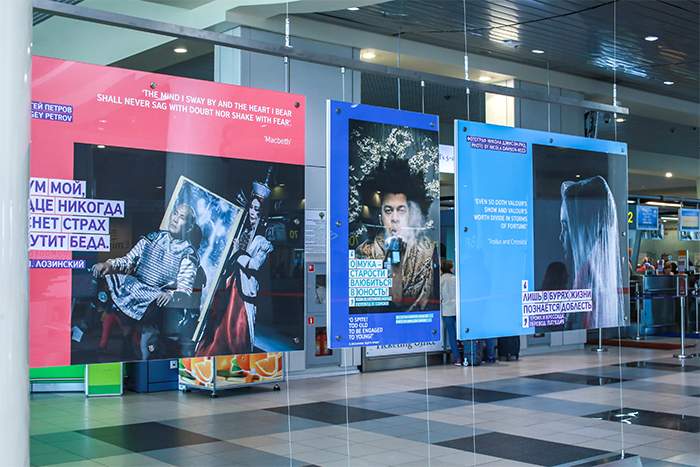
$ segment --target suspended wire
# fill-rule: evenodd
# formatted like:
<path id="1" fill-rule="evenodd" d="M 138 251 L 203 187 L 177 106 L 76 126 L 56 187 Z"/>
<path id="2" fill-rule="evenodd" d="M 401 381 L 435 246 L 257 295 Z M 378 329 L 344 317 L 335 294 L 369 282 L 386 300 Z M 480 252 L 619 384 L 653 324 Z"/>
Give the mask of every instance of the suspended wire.
<path id="1" fill-rule="evenodd" d="M 617 106 L 617 69 L 618 65 L 617 60 L 617 0 L 613 4 L 613 102 L 613 106 Z M 619 317 L 617 329 L 618 337 L 618 352 L 619 386 L 620 414 L 621 417 L 624 409 L 623 386 L 623 375 L 621 333 L 621 322 L 624 318 L 624 309 L 623 316 Z M 621 458 L 625 458 L 624 427 L 625 423 L 619 423 L 620 427 L 621 451 Z M 618 131 L 617 112 L 613 113 L 614 140 L 618 141 Z"/>
<path id="2" fill-rule="evenodd" d="M 468 35 L 467 12 L 467 0 L 463 0 L 463 23 L 464 45 L 464 73 L 466 97 L 466 120 L 470 120 L 470 100 L 469 77 L 468 45 Z"/>

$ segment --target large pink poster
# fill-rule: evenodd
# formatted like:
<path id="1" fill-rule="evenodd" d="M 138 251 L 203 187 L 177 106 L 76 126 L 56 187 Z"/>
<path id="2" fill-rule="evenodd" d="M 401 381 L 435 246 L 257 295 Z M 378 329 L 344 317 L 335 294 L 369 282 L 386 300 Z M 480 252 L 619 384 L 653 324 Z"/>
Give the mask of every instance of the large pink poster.
<path id="1" fill-rule="evenodd" d="M 33 60 L 33 83 L 29 238 L 30 258 L 30 362 L 32 367 L 85 363 L 303 349 L 303 242 L 305 102 L 304 96 L 37 57 Z"/>

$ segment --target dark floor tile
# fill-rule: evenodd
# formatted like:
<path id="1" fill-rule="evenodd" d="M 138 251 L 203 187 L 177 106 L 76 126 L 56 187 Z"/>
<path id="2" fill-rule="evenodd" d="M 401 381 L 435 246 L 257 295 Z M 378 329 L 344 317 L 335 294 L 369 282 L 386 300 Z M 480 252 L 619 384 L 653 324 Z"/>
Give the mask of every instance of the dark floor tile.
<path id="1" fill-rule="evenodd" d="M 552 466 L 579 461 L 603 455 L 608 452 L 589 448 L 574 446 L 496 432 L 492 432 L 471 437 L 460 438 L 437 443 L 435 445 L 471 452 L 497 457 L 515 461 L 547 466 Z"/>
<path id="2" fill-rule="evenodd" d="M 617 409 L 608 411 L 585 415 L 586 418 L 595 418 L 609 421 L 622 422 L 628 424 L 639 425 L 680 431 L 694 433 L 700 433 L 700 417 L 659 412 L 643 410 L 631 408 L 624 408 L 621 410 Z"/>
<path id="3" fill-rule="evenodd" d="M 687 365 L 651 361 L 636 361 L 634 362 L 628 362 L 621 365 L 622 366 L 628 368 L 643 368 L 663 371 L 680 372 L 685 372 L 700 371 L 700 366 Z M 621 366 L 618 363 L 612 366 Z"/>
<path id="4" fill-rule="evenodd" d="M 218 439 L 189 431 L 154 422 L 98 428 L 78 431 L 78 433 L 109 443 L 134 452 L 150 451 L 220 441 Z"/>
<path id="5" fill-rule="evenodd" d="M 552 381 L 557 381 L 583 385 L 601 386 L 614 383 L 618 383 L 622 380 L 616 377 L 591 375 L 571 373 L 562 373 L 557 372 L 553 373 L 549 373 L 534 375 L 527 375 L 528 378 Z M 623 378 L 622 381 L 627 380 Z"/>
<path id="6" fill-rule="evenodd" d="M 468 386 L 458 386 L 446 386 L 434 388 L 430 388 L 429 393 L 432 396 L 437 396 L 468 401 L 474 400 L 474 402 L 483 403 L 488 403 L 517 398 L 526 397 L 524 394 L 517 394 L 508 392 L 485 389 L 472 388 Z M 424 393 L 424 389 L 411 392 L 420 393 Z"/>
<path id="7" fill-rule="evenodd" d="M 294 405 L 290 408 L 292 416 L 332 424 L 344 424 L 347 420 L 351 423 L 356 422 L 391 417 L 395 416 L 394 414 L 356 407 L 348 406 L 346 414 L 346 406 L 327 402 L 313 403 Z M 287 415 L 289 409 L 285 406 L 270 408 L 265 410 Z"/>

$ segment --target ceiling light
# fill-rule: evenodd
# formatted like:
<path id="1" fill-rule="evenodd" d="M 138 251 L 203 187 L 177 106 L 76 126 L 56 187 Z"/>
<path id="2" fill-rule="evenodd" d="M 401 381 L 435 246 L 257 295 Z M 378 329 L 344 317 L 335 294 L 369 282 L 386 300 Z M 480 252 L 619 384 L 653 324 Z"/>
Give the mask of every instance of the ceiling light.
<path id="1" fill-rule="evenodd" d="M 575 178 L 576 177 L 577 178 L 581 178 L 581 175 L 580 174 L 576 174 Z"/>
<path id="2" fill-rule="evenodd" d="M 673 85 L 676 83 L 673 81 L 664 81 L 663 84 L 669 86 Z"/>
<path id="3" fill-rule="evenodd" d="M 534 49 L 530 51 L 534 54 L 544 54 L 545 52 L 544 50 L 538 49 Z"/>
<path id="4" fill-rule="evenodd" d="M 659 39 L 658 36 L 650 35 L 648 37 L 647 35 L 644 39 L 649 42 L 654 42 L 658 40 Z"/>
<path id="5" fill-rule="evenodd" d="M 665 175 L 666 178 L 671 178 L 673 177 L 673 173 L 671 172 L 666 172 Z"/>
<path id="6" fill-rule="evenodd" d="M 487 82 L 491 81 L 492 78 L 489 76 L 483 75 L 478 78 L 478 80 L 481 82 Z"/>
<path id="7" fill-rule="evenodd" d="M 630 204 L 636 204 L 636 201 L 634 200 L 628 200 L 627 203 Z"/>
<path id="8" fill-rule="evenodd" d="M 361 58 L 365 60 L 372 60 L 376 58 L 376 52 L 372 50 L 366 50 L 361 53 Z"/>
<path id="9" fill-rule="evenodd" d="M 187 48 L 183 46 L 178 46 L 180 47 L 175 47 L 173 50 L 174 53 L 180 54 L 184 54 L 188 52 L 188 50 Z"/>
<path id="10" fill-rule="evenodd" d="M 661 216 L 661 219 L 665 221 L 677 221 L 678 219 L 678 217 L 674 216 Z"/>
<path id="11" fill-rule="evenodd" d="M 614 120 L 618 123 L 624 123 L 626 121 L 625 118 L 621 117 L 618 117 Z"/>
<path id="12" fill-rule="evenodd" d="M 96 148 L 101 149 L 103 149 L 107 146 L 100 144 L 96 146 L 98 147 Z"/>
<path id="13" fill-rule="evenodd" d="M 355 6 L 356 7 L 348 7 L 347 10 L 350 11 L 359 11 L 360 8 Z"/>
<path id="14" fill-rule="evenodd" d="M 648 201 L 644 204 L 648 205 L 666 207 L 675 207 L 680 208 L 682 204 L 669 202 L 655 201 Z"/>

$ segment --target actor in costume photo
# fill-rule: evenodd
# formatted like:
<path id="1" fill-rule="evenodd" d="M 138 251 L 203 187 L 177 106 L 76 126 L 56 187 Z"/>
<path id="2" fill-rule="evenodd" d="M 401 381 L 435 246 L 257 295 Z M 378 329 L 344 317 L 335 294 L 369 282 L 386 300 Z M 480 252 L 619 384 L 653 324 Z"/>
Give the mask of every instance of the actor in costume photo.
<path id="1" fill-rule="evenodd" d="M 388 292 L 388 303 L 378 306 L 376 302 L 366 306 L 359 305 L 352 308 L 350 313 L 435 310 L 439 309 L 439 284 L 437 246 L 438 229 L 436 219 L 439 214 L 438 146 L 436 132 L 355 120 L 350 120 L 350 246 L 355 245 L 354 258 L 381 260 L 391 282 Z"/>
<path id="2" fill-rule="evenodd" d="M 171 213 L 167 230 L 154 231 L 146 235 L 123 257 L 111 259 L 94 265 L 92 271 L 95 278 L 105 278 L 111 300 L 120 313 L 119 318 L 120 326 L 127 344 L 135 324 L 140 324 L 140 359 L 148 359 L 155 349 L 155 339 L 159 331 L 162 309 L 166 308 L 177 295 L 190 296 L 193 291 L 193 286 L 199 265 L 199 258 L 189 238 L 196 226 L 194 210 L 188 205 L 183 203 L 178 205 Z"/>
<path id="3" fill-rule="evenodd" d="M 376 193 L 380 201 L 380 210 L 378 221 L 381 228 L 374 238 L 366 240 L 356 248 L 356 259 L 382 259 L 392 278 L 391 299 L 394 306 L 410 311 L 425 309 L 434 293 L 434 264 L 436 242 L 425 233 L 425 220 L 428 201 L 422 181 L 418 176 L 411 174 L 407 160 L 390 159 L 375 171 L 374 175 L 365 182 L 362 190 L 371 193 Z"/>
<path id="4" fill-rule="evenodd" d="M 265 237 L 267 224 L 265 213 L 266 202 L 271 193 L 269 183 L 271 172 L 270 168 L 266 181 L 253 183 L 249 198 L 245 193 L 238 194 L 237 201 L 246 206 L 243 226 L 234 239 L 230 255 L 226 263 L 222 277 L 225 285 L 217 289 L 205 335 L 197 350 L 197 355 L 219 355 L 252 352 L 255 348 L 255 325 L 260 285 L 257 274 L 266 264 L 269 255 L 273 250 L 273 244 Z"/>

